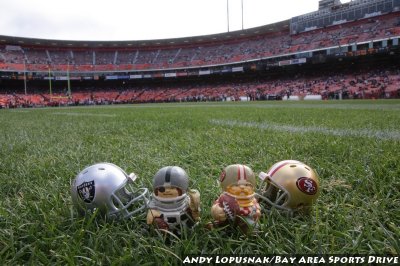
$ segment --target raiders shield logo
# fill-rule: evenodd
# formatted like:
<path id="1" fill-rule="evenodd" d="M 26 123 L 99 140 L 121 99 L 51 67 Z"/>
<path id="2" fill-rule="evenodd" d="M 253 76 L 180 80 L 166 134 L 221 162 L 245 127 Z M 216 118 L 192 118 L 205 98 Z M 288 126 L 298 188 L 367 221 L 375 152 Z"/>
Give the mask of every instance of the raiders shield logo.
<path id="1" fill-rule="evenodd" d="M 94 198 L 95 194 L 95 186 L 94 181 L 88 181 L 90 182 L 85 182 L 80 185 L 77 187 L 77 191 L 79 196 L 83 201 L 87 203 L 91 203 Z"/>
<path id="2" fill-rule="evenodd" d="M 316 194 L 318 189 L 317 184 L 313 179 L 305 177 L 300 177 L 296 182 L 296 184 L 299 190 L 306 194 L 311 195 L 312 195 Z"/>

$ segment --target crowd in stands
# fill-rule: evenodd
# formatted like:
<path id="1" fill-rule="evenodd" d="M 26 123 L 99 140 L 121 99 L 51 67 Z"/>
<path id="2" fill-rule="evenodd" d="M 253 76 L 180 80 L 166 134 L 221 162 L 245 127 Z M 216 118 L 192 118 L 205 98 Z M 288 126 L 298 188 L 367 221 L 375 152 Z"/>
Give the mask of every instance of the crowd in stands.
<path id="1" fill-rule="evenodd" d="M 178 102 L 207 101 L 229 101 L 252 100 L 286 99 L 296 95 L 301 99 L 308 95 L 321 95 L 323 99 L 355 99 L 400 98 L 400 71 L 397 67 L 390 69 L 372 69 L 368 71 L 361 71 L 355 72 L 351 71 L 334 73 L 306 74 L 300 73 L 293 77 L 288 75 L 274 78 L 253 79 L 218 82 L 191 82 L 161 85 L 157 84 L 144 84 L 136 86 L 130 85 L 122 89 L 110 88 L 74 88 L 71 96 L 66 90 L 51 94 L 47 92 L 28 94 L 18 93 L 0 94 L 0 107 L 6 108 L 21 107 L 50 106 L 81 105 L 133 103 Z"/>
<path id="2" fill-rule="evenodd" d="M 271 33 L 227 41 L 163 47 L 97 49 L 90 48 L 25 46 L 0 44 L 0 71 L 57 71 L 92 72 L 123 71 L 155 69 L 185 68 L 239 62 L 324 48 L 347 45 L 385 38 L 400 36 L 400 24 L 399 11 L 391 14 L 347 23 L 297 34 L 289 34 L 289 29 Z M 149 84 L 137 86 L 132 82 L 128 82 L 129 86 L 106 88 L 75 87 L 71 96 L 65 91 L 44 92 L 44 88 L 26 94 L 0 88 L 0 107 L 79 105 L 159 102 L 217 101 L 284 99 L 294 96 L 302 98 L 308 95 L 321 95 L 323 99 L 346 98 L 398 98 L 400 91 L 400 71 L 395 68 L 377 68 L 367 70 L 320 73 L 312 75 L 297 72 L 294 76 L 266 77 L 243 81 L 208 82 L 164 84 Z M 347 50 L 351 53 L 351 47 Z"/>
<path id="3" fill-rule="evenodd" d="M 46 70 L 50 68 L 54 71 L 64 71 L 68 68 L 72 71 L 107 71 L 157 69 L 162 69 L 222 64 L 262 58 L 336 46 L 357 43 L 389 37 L 400 36 L 400 20 L 397 13 L 389 15 L 366 19 L 292 35 L 288 31 L 283 31 L 230 41 L 178 47 L 152 48 L 112 49 L 90 49 L 84 50 L 52 48 L 21 47 L 21 49 L 11 50 L 5 49 L 5 45 L 0 46 L 0 70 L 16 70 L 22 71 L 26 69 L 31 71 Z"/>

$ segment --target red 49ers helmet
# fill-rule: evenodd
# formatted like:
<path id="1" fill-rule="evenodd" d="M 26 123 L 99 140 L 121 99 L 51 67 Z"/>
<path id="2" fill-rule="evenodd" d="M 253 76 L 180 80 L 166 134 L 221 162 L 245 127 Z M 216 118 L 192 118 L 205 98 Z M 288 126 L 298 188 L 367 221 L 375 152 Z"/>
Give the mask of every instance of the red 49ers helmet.
<path id="1" fill-rule="evenodd" d="M 292 212 L 299 211 L 309 211 L 319 196 L 320 188 L 318 174 L 309 166 L 299 161 L 291 160 L 285 160 L 274 164 L 268 171 L 267 173 L 261 172 L 258 177 L 263 181 L 257 194 L 260 197 L 261 201 L 265 201 L 269 204 L 274 207 Z"/>

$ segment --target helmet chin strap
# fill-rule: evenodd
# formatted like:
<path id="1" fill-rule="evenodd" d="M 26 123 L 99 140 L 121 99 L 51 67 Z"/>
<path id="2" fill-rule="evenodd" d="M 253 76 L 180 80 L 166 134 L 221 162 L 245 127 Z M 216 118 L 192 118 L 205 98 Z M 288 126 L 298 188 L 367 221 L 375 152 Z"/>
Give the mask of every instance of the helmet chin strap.
<path id="1" fill-rule="evenodd" d="M 128 177 L 132 180 L 130 181 L 135 181 L 137 178 L 136 174 L 134 173 L 129 174 Z"/>
<path id="2" fill-rule="evenodd" d="M 268 174 L 264 172 L 260 172 L 258 176 L 263 182 L 268 176 Z"/>

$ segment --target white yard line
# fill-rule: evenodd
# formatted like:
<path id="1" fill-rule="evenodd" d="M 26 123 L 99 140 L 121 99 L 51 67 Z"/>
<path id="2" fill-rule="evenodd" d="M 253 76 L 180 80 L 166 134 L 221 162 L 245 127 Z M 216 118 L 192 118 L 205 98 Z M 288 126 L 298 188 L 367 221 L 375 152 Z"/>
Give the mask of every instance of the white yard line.
<path id="1" fill-rule="evenodd" d="M 29 113 L 29 111 L 27 110 L 13 110 L 9 112 L 13 113 Z"/>
<path id="2" fill-rule="evenodd" d="M 367 129 L 362 129 L 358 130 L 354 129 L 332 129 L 321 127 L 313 127 L 286 125 L 282 125 L 270 123 L 247 122 L 231 120 L 221 120 L 213 119 L 208 121 L 212 124 L 235 127 L 241 127 L 256 128 L 262 130 L 271 130 L 287 132 L 294 133 L 320 133 L 320 134 L 337 136 L 346 137 L 365 137 L 381 139 L 388 140 L 400 140 L 400 131 L 387 131 Z"/>
<path id="3" fill-rule="evenodd" d="M 100 114 L 94 113 L 84 113 L 66 112 L 54 112 L 53 115 L 57 115 L 74 116 L 79 116 L 96 117 L 116 117 L 116 115 L 114 114 L 106 114 L 98 113 Z"/>

